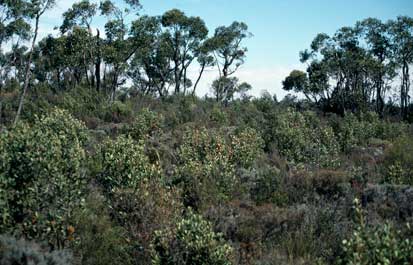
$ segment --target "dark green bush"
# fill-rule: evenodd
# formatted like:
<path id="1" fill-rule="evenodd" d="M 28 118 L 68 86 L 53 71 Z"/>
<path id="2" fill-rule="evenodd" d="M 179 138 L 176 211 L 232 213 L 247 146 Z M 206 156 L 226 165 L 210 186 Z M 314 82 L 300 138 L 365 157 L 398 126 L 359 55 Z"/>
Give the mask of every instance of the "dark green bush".
<path id="1" fill-rule="evenodd" d="M 355 205 L 356 219 L 357 221 L 356 226 L 350 238 L 342 241 L 343 256 L 338 260 L 338 264 L 412 264 L 413 260 L 413 232 L 408 224 L 405 232 L 397 229 L 391 224 L 387 223 L 372 227 L 366 225 L 363 210 L 358 199 L 355 199 Z"/>
<path id="2" fill-rule="evenodd" d="M 127 233 L 125 229 L 119 226 L 114 225 L 109 214 L 109 208 L 104 197 L 100 195 L 97 191 L 91 191 L 86 200 L 85 207 L 74 212 L 71 221 L 73 222 L 72 231 L 71 246 L 73 250 L 78 264 L 87 265 L 126 264 L 132 264 L 131 248 L 127 240 Z"/>
<path id="3" fill-rule="evenodd" d="M 178 222 L 175 228 L 171 230 L 163 230 L 155 232 L 155 237 L 153 241 L 153 256 L 152 263 L 158 265 L 190 264 L 209 265 L 228 265 L 232 264 L 232 247 L 222 239 L 221 235 L 214 232 L 210 223 L 202 218 L 202 216 L 195 214 L 190 211 L 185 218 Z"/>
<path id="4" fill-rule="evenodd" d="M 2 211 L 2 230 L 17 229 L 27 236 L 47 240 L 56 247 L 62 247 L 66 240 L 66 229 L 71 212 L 82 203 L 82 198 L 86 180 L 83 167 L 85 159 L 85 153 L 83 146 L 86 140 L 85 128 L 83 124 L 74 118 L 66 111 L 55 109 L 52 113 L 37 120 L 33 125 L 21 124 L 9 131 L 3 132 L 0 136 L 0 148 L 2 160 L 0 167 L 0 194 L 4 199 L 1 204 L 5 206 Z"/>
<path id="5" fill-rule="evenodd" d="M 130 137 L 120 136 L 115 140 L 107 140 L 101 145 L 98 154 L 96 155 L 97 171 L 98 171 L 97 180 L 102 184 L 106 191 L 111 192 L 118 188 L 128 188 L 135 189 L 141 181 L 149 179 L 159 173 L 159 168 L 156 164 L 151 164 L 148 157 L 145 154 L 143 141 L 137 142 Z"/>
<path id="6" fill-rule="evenodd" d="M 405 136 L 396 140 L 391 147 L 386 150 L 385 155 L 384 161 L 385 171 L 384 181 L 388 183 L 396 184 L 400 184 L 413 185 L 413 137 L 409 136 Z"/>

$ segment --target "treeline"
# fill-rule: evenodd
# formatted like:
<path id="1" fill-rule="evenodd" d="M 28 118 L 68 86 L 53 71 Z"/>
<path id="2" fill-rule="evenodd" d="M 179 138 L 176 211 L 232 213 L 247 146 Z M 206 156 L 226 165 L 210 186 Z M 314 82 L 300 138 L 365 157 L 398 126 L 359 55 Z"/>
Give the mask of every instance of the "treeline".
<path id="1" fill-rule="evenodd" d="M 102 1 L 99 5 L 85 0 L 76 3 L 63 14 L 63 21 L 59 28 L 60 32 L 58 36 L 48 36 L 38 42 L 39 22 L 43 14 L 54 6 L 54 0 L 33 1 L 2 1 L 1 33 L 0 40 L 1 49 L 11 43 L 11 49 L 2 49 L 0 60 L 1 64 L 0 72 L 1 76 L 0 87 L 1 91 L 13 89 L 21 90 L 19 109 L 15 120 L 18 120 L 28 88 L 41 83 L 54 92 L 71 89 L 81 84 L 106 95 L 113 102 L 119 88 L 128 87 L 129 92 L 164 98 L 170 94 L 194 95 L 201 79 L 206 69 L 215 66 L 218 70 L 219 78 L 213 84 L 216 100 L 228 101 L 233 98 L 235 93 L 243 92 L 251 88 L 248 84 L 239 84 L 238 79 L 230 76 L 243 64 L 247 49 L 242 45 L 242 41 L 251 35 L 246 24 L 234 21 L 231 25 L 216 28 L 212 36 L 201 18 L 188 16 L 180 10 L 174 9 L 166 12 L 160 16 L 138 15 L 141 6 L 138 0 L 115 3 L 108 0 Z M 105 17 L 104 34 L 94 28 L 94 19 L 98 16 Z M 196 78 L 191 80 L 188 75 L 189 69 L 200 68 Z M 24 46 L 30 40 L 31 47 Z"/>
<path id="2" fill-rule="evenodd" d="M 374 110 L 382 116 L 390 111 L 385 105 L 391 106 L 396 104 L 399 108 L 401 116 L 407 118 L 410 102 L 410 69 L 413 62 L 413 18 L 401 16 L 396 19 L 385 22 L 373 18 L 369 18 L 356 23 L 354 27 L 343 27 L 331 36 L 323 33 L 316 36 L 312 42 L 309 49 L 300 52 L 300 61 L 307 64 L 306 72 L 295 70 L 284 80 L 283 85 L 284 89 L 303 93 L 308 100 L 316 103 L 327 110 L 343 113 L 347 111 L 359 111 Z M 398 103 L 392 98 L 393 89 L 398 90 Z"/>

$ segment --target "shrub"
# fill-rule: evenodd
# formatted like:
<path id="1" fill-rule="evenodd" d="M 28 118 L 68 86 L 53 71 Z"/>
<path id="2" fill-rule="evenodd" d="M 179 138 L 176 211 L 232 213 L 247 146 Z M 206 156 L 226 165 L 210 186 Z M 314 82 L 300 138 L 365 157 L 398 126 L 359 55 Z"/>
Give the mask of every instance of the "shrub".
<path id="1" fill-rule="evenodd" d="M 397 139 L 391 147 L 386 151 L 384 160 L 385 172 L 385 176 L 384 181 L 388 183 L 396 184 L 400 184 L 413 185 L 413 141 L 412 137 L 404 136 Z"/>
<path id="2" fill-rule="evenodd" d="M 124 264 L 131 264 L 131 252 L 128 244 L 126 231 L 124 228 L 114 225 L 111 220 L 105 199 L 96 191 L 92 191 L 86 200 L 85 207 L 74 212 L 72 219 L 73 223 L 73 237 L 71 241 L 71 246 L 74 251 L 76 259 L 78 259 L 78 264 L 89 265 Z"/>
<path id="3" fill-rule="evenodd" d="M 205 129 L 186 131 L 183 142 L 178 151 L 178 164 L 177 169 L 179 176 L 178 182 L 183 182 L 187 205 L 197 207 L 205 201 L 213 201 L 226 199 L 231 196 L 235 188 L 239 183 L 239 179 L 235 171 L 240 168 L 251 168 L 255 160 L 261 153 L 262 140 L 253 129 L 248 128 L 235 133 L 227 138 L 223 131 L 213 130 L 209 131 Z"/>
<path id="4" fill-rule="evenodd" d="M 115 101 L 110 105 L 106 107 L 104 116 L 104 120 L 108 122 L 112 122 L 119 123 L 131 118 L 132 114 L 132 110 L 131 106 L 120 101 Z"/>
<path id="5" fill-rule="evenodd" d="M 257 158 L 262 152 L 263 144 L 263 140 L 254 129 L 248 127 L 242 130 L 241 130 L 231 137 L 232 159 L 233 163 L 240 167 L 245 168 L 251 168 L 254 162 Z"/>
<path id="6" fill-rule="evenodd" d="M 352 113 L 348 114 L 341 120 L 337 120 L 333 126 L 342 150 L 348 153 L 354 146 L 365 146 L 368 142 L 369 139 L 375 138 L 385 140 L 393 140 L 406 132 L 406 127 L 404 124 L 388 122 L 384 120 L 380 120 L 377 114 L 372 112 L 368 112 L 366 113 L 361 113 L 358 117 Z"/>
<path id="7" fill-rule="evenodd" d="M 196 208 L 206 201 L 226 199 L 232 192 L 237 182 L 235 171 L 235 166 L 231 160 L 232 150 L 221 133 L 214 131 L 207 131 L 205 128 L 200 130 L 187 130 L 184 137 L 183 142 L 178 151 L 178 170 L 179 177 L 176 181 L 182 183 L 184 187 L 185 204 Z"/>
<path id="8" fill-rule="evenodd" d="M 85 128 L 83 124 L 75 119 L 66 111 L 55 109 L 50 114 L 37 119 L 34 125 L 20 124 L 9 132 L 5 132 L 1 134 L 0 150 L 4 159 L 0 165 L 0 175 L 1 179 L 0 196 L 7 197 L 3 203 L 8 207 L 6 217 L 3 215 L 3 230 L 7 229 L 7 225 L 14 228 L 19 227 L 19 231 L 30 237 L 46 239 L 56 247 L 62 247 L 66 239 L 67 220 L 73 210 L 81 204 L 86 179 L 83 170 L 83 165 L 85 158 L 85 153 L 82 147 L 86 141 Z"/>
<path id="9" fill-rule="evenodd" d="M 139 182 L 149 179 L 159 173 L 159 166 L 150 163 L 148 158 L 145 154 L 144 145 L 143 141 L 136 142 L 129 137 L 120 136 L 115 140 L 107 140 L 100 146 L 100 150 L 97 155 L 98 173 L 97 179 L 102 184 L 106 191 L 112 192 L 117 188 L 127 188 L 136 189 Z"/>
<path id="10" fill-rule="evenodd" d="M 339 260 L 338 264 L 411 264 L 413 261 L 413 247 L 412 232 L 409 225 L 407 225 L 407 231 L 403 232 L 395 228 L 392 224 L 388 223 L 374 227 L 368 227 L 364 220 L 364 213 L 357 198 L 355 201 L 355 209 L 357 222 L 356 227 L 350 238 L 342 242 L 343 255 Z"/>
<path id="11" fill-rule="evenodd" d="M 178 220 L 180 220 L 183 209 L 179 191 L 173 188 L 166 187 L 156 180 L 140 183 L 136 191 L 128 189 L 118 190 L 114 193 L 111 202 L 111 214 L 116 222 L 128 231 L 124 238 L 131 243 L 131 252 L 136 264 L 150 264 L 150 247 L 149 245 L 153 238 L 156 230 L 171 230 Z"/>
<path id="12" fill-rule="evenodd" d="M 67 265 L 72 263 L 72 257 L 69 251 L 51 251 L 46 247 L 38 244 L 21 239 L 17 240 L 13 237 L 2 235 L 0 238 L 0 264 L 3 265 Z"/>
<path id="13" fill-rule="evenodd" d="M 275 144 L 281 155 L 285 156 L 291 163 L 298 165 L 304 163 L 308 163 L 312 165 L 323 167 L 337 167 L 339 164 L 338 151 L 339 153 L 339 147 L 335 139 L 333 129 L 326 125 L 322 125 L 314 113 L 310 112 L 302 114 L 289 108 L 288 110 L 272 118 L 270 126 L 270 131 L 271 137 Z"/>
<path id="14" fill-rule="evenodd" d="M 163 120 L 163 116 L 144 107 L 137 115 L 134 120 L 132 124 L 128 125 L 124 130 L 124 133 L 129 136 L 138 141 L 144 139 L 157 133 L 161 131 Z"/>
<path id="15" fill-rule="evenodd" d="M 195 214 L 190 211 L 186 217 L 178 222 L 174 230 L 163 230 L 155 232 L 155 237 L 153 241 L 153 256 L 152 263 L 159 265 L 177 264 L 222 265 L 227 265 L 232 264 L 232 248 L 223 240 L 221 235 L 214 232 L 210 223 L 202 218 L 202 216 Z"/>

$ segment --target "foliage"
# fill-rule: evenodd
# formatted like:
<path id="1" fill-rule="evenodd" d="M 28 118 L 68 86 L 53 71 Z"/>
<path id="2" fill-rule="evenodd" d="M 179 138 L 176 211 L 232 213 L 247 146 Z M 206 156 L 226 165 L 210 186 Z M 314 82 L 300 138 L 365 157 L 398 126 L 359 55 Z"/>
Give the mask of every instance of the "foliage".
<path id="1" fill-rule="evenodd" d="M 75 210 L 72 217 L 73 226 L 71 227 L 73 230 L 71 245 L 75 255 L 76 260 L 79 260 L 79 264 L 92 265 L 108 264 L 112 263 L 121 264 L 131 264 L 130 249 L 126 237 L 126 232 L 124 228 L 114 225 L 110 217 L 109 210 L 105 198 L 96 191 L 93 191 L 87 196 L 84 208 Z"/>
<path id="2" fill-rule="evenodd" d="M 72 264 L 72 256 L 70 252 L 66 250 L 58 250 L 50 251 L 47 247 L 22 239 L 17 240 L 16 238 L 4 235 L 0 235 L 0 265 L 64 265 Z"/>
<path id="3" fill-rule="evenodd" d="M 400 184 L 413 185 L 413 142 L 412 138 L 408 136 L 404 136 L 396 140 L 390 148 L 386 150 L 384 163 L 385 167 L 385 182 L 396 184 Z"/>
<path id="4" fill-rule="evenodd" d="M 137 114 L 132 124 L 126 128 L 125 127 L 124 133 L 134 139 L 138 141 L 146 138 L 156 134 L 160 132 L 162 128 L 163 116 L 146 108 L 144 108 Z"/>
<path id="5" fill-rule="evenodd" d="M 332 128 L 326 125 L 322 125 L 315 115 L 310 112 L 304 114 L 290 109 L 276 116 L 272 122 L 269 132 L 280 154 L 286 157 L 291 162 L 296 164 L 307 163 L 322 167 L 336 167 L 339 163 L 338 154 L 339 148 L 333 132 Z"/>
<path id="6" fill-rule="evenodd" d="M 186 217 L 179 221 L 173 230 L 165 230 L 155 232 L 155 238 L 153 241 L 153 264 L 207 264 L 226 265 L 232 264 L 231 260 L 232 248 L 223 240 L 221 235 L 214 232 L 213 231 L 210 223 L 202 218 L 202 216 L 195 214 L 190 210 Z"/>
<path id="7" fill-rule="evenodd" d="M 358 146 L 365 145 L 369 140 L 374 138 L 386 140 L 392 140 L 405 133 L 407 127 L 403 124 L 393 123 L 379 119 L 379 117 L 376 113 L 370 112 L 362 113 L 358 117 L 351 113 L 347 114 L 343 119 L 344 120 L 337 121 L 337 124 L 332 124 L 333 128 L 335 128 L 336 134 L 342 150 L 346 152 L 350 151 L 353 147 Z"/>
<path id="8" fill-rule="evenodd" d="M 203 201 L 214 201 L 228 198 L 232 193 L 239 182 L 236 173 L 237 168 L 250 168 L 261 151 L 262 141 L 255 130 L 248 128 L 232 135 L 229 140 L 222 131 L 209 131 L 204 128 L 186 132 L 178 154 L 178 165 L 179 181 L 183 183 L 186 194 L 186 202 L 190 205 L 196 207 L 198 200 Z"/>
<path id="9" fill-rule="evenodd" d="M 143 141 L 136 142 L 129 137 L 120 136 L 115 140 L 106 140 L 100 147 L 96 158 L 98 166 L 97 179 L 102 185 L 108 193 L 114 192 L 115 189 L 122 188 L 127 188 L 136 189 L 140 182 L 150 179 L 158 174 L 159 172 L 158 166 L 150 163 L 149 159 L 146 155 Z"/>
<path id="10" fill-rule="evenodd" d="M 342 246 L 344 254 L 339 261 L 340 264 L 410 264 L 413 260 L 413 242 L 411 238 L 412 234 L 409 224 L 407 227 L 407 233 L 396 229 L 393 225 L 389 223 L 371 228 L 366 225 L 363 211 L 360 205 L 360 201 L 356 198 L 355 203 L 355 209 L 357 220 L 356 228 L 349 239 L 342 242 Z"/>
<path id="11" fill-rule="evenodd" d="M 150 243 L 154 237 L 155 230 L 170 230 L 181 217 L 183 210 L 183 206 L 181 201 L 180 192 L 175 188 L 165 186 L 157 180 L 141 182 L 136 190 L 125 189 L 116 191 L 111 200 L 111 215 L 116 223 L 125 229 L 128 233 L 124 235 L 126 241 L 130 242 L 131 253 L 135 263 L 144 264 L 149 264 L 151 259 L 150 254 Z"/>
<path id="12" fill-rule="evenodd" d="M 62 247 L 66 239 L 68 219 L 72 212 L 82 201 L 82 196 L 85 185 L 85 178 L 83 170 L 83 164 L 85 160 L 85 153 L 83 148 L 86 138 L 84 124 L 76 120 L 66 111 L 55 109 L 52 113 L 37 120 L 34 125 L 20 124 L 9 132 L 3 132 L 1 136 L 0 149 L 4 158 L 1 165 L 0 172 L 3 196 L 5 196 L 6 213 L 3 217 L 3 223 L 2 230 L 6 229 L 11 225 L 20 230 L 28 237 L 46 239 L 56 247 Z"/>

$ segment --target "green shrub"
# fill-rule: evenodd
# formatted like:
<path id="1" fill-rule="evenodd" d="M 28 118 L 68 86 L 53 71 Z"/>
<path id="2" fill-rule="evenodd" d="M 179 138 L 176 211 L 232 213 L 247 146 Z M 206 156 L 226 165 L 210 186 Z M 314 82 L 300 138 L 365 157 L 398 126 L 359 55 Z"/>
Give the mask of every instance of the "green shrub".
<path id="1" fill-rule="evenodd" d="M 98 174 L 97 179 L 102 184 L 106 191 L 112 192 L 117 188 L 127 188 L 136 189 L 138 184 L 142 181 L 150 178 L 159 173 L 159 168 L 156 164 L 151 164 L 145 153 L 145 149 L 143 141 L 135 142 L 131 137 L 120 136 L 115 140 L 106 140 L 100 147 L 99 153 L 97 154 Z"/>
<path id="2" fill-rule="evenodd" d="M 132 107 L 129 105 L 120 101 L 115 101 L 110 105 L 106 107 L 104 116 L 104 120 L 108 122 L 113 122 L 117 123 L 122 122 L 131 118 L 132 114 Z"/>
<path id="3" fill-rule="evenodd" d="M 314 113 L 310 112 L 302 114 L 289 108 L 288 110 L 276 116 L 270 126 L 270 133 L 278 151 L 292 163 L 298 165 L 304 163 L 308 163 L 312 165 L 323 167 L 337 167 L 340 161 L 338 157 L 339 147 L 335 138 L 332 128 L 326 125 L 321 124 L 320 120 L 316 117 Z"/>
<path id="4" fill-rule="evenodd" d="M 242 168 L 251 168 L 255 160 L 261 153 L 262 140 L 253 129 L 248 128 L 232 134 L 229 138 L 220 130 L 209 130 L 205 129 L 186 130 L 183 142 L 178 151 L 178 160 L 177 171 L 179 175 L 177 181 L 183 183 L 184 187 L 187 205 L 194 207 L 198 207 L 202 202 L 221 200 L 229 198 L 239 183 L 239 179 L 236 173 L 237 169 Z"/>
<path id="5" fill-rule="evenodd" d="M 163 230 L 155 232 L 155 237 L 153 241 L 153 256 L 152 263 L 158 265 L 188 264 L 211 265 L 228 265 L 232 264 L 232 248 L 223 240 L 221 235 L 214 232 L 210 223 L 202 218 L 200 215 L 194 214 L 190 211 L 188 215 L 178 223 L 174 230 Z"/>
<path id="6" fill-rule="evenodd" d="M 71 247 L 74 251 L 75 256 L 79 264 L 86 265 L 126 264 L 131 264 L 131 248 L 128 244 L 126 231 L 123 227 L 116 226 L 112 223 L 105 198 L 95 191 L 92 191 L 86 199 L 85 207 L 74 212 L 72 219 L 73 225 L 72 230 Z"/>
<path id="7" fill-rule="evenodd" d="M 177 189 L 166 187 L 159 181 L 155 180 L 140 183 L 137 190 L 125 189 L 120 189 L 115 192 L 110 200 L 111 208 L 111 215 L 116 223 L 124 228 L 127 232 L 125 239 L 131 243 L 131 252 L 135 261 L 134 264 L 150 264 L 151 259 L 150 254 L 150 243 L 154 236 L 155 230 L 171 230 L 177 221 L 181 219 L 181 215 L 183 211 L 183 206 L 181 200 L 181 195 Z"/>
<path id="8" fill-rule="evenodd" d="M 374 227 L 368 227 L 364 220 L 364 213 L 357 198 L 355 201 L 355 209 L 357 220 L 356 228 L 349 239 L 343 240 L 342 244 L 343 254 L 338 263 L 343 264 L 412 264 L 413 260 L 413 234 L 408 224 L 407 227 L 407 231 L 402 232 L 389 223 L 382 224 Z"/>
<path id="9" fill-rule="evenodd" d="M 47 247 L 31 242 L 21 239 L 17 240 L 13 237 L 2 235 L 0 237 L 0 265 L 67 265 L 72 264 L 72 256 L 70 252 L 66 251 L 50 251 Z"/>
<path id="10" fill-rule="evenodd" d="M 342 150 L 348 153 L 354 146 L 366 146 L 370 139 L 375 138 L 383 140 L 393 140 L 406 132 L 406 125 L 401 123 L 389 122 L 384 120 L 380 120 L 377 114 L 372 112 L 368 112 L 366 113 L 361 113 L 358 117 L 351 113 L 347 114 L 343 119 L 337 120 L 333 126 Z"/>
<path id="11" fill-rule="evenodd" d="M 138 141 L 146 138 L 160 132 L 162 126 L 163 120 L 163 116 L 146 108 L 144 108 L 138 113 L 133 122 L 124 129 L 124 133 L 129 136 Z"/>
<path id="12" fill-rule="evenodd" d="M 20 124 L 10 131 L 3 132 L 1 136 L 0 148 L 2 160 L 0 167 L 0 196 L 6 199 L 1 203 L 8 208 L 1 210 L 7 214 L 3 218 L 2 231 L 9 228 L 18 229 L 27 236 L 47 240 L 56 247 L 62 247 L 66 239 L 67 220 L 73 210 L 81 204 L 86 180 L 83 165 L 85 158 L 85 153 L 83 146 L 86 140 L 84 124 L 76 120 L 66 111 L 55 109 L 50 114 L 37 119 L 34 125 Z"/>
<path id="13" fill-rule="evenodd" d="M 231 160 L 238 166 L 244 168 L 251 168 L 254 162 L 257 158 L 262 153 L 263 145 L 263 140 L 254 129 L 250 128 L 246 128 L 241 130 L 231 137 L 231 142 L 232 156 Z"/>
<path id="14" fill-rule="evenodd" d="M 413 138 L 408 136 L 404 136 L 397 139 L 386 151 L 384 160 L 385 172 L 384 171 L 385 176 L 384 181 L 388 183 L 395 184 L 400 184 L 413 185 Z"/>

